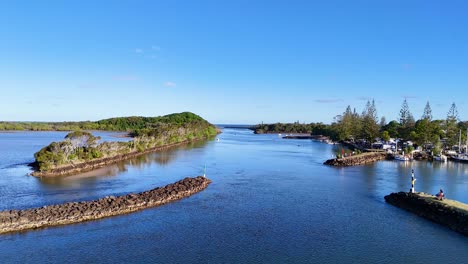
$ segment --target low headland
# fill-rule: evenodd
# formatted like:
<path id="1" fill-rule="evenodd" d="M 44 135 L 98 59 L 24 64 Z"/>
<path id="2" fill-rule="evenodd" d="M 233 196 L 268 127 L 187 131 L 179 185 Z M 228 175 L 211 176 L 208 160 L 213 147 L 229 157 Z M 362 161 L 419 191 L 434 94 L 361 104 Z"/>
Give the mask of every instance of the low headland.
<path id="1" fill-rule="evenodd" d="M 125 214 L 152 207 L 158 206 L 190 196 L 203 190 L 211 183 L 211 180 L 202 176 L 192 178 L 187 178 L 168 185 L 143 192 L 134 194 L 129 194 L 115 197 L 111 196 L 91 201 L 73 202 L 36 208 L 21 210 L 8 210 L 0 212 L 0 233 L 15 232 L 30 229 L 70 224 L 99 219 L 112 216 Z"/>
<path id="2" fill-rule="evenodd" d="M 398 192 L 385 196 L 385 201 L 388 203 L 416 214 L 432 221 L 448 227 L 453 230 L 462 234 L 468 237 L 468 204 L 462 203 L 457 201 L 446 199 L 442 200 L 438 200 L 435 196 L 424 193 L 418 193 Z"/>
<path id="3" fill-rule="evenodd" d="M 136 128 L 131 133 L 133 140 L 126 142 L 99 142 L 100 138 L 87 131 L 76 131 L 68 133 L 63 141 L 57 142 L 53 142 L 34 154 L 35 162 L 31 164 L 34 169 L 31 175 L 39 177 L 59 176 L 75 174 L 96 169 L 151 152 L 165 149 L 190 142 L 204 139 L 212 137 L 220 132 L 216 127 L 197 115 L 187 112 L 183 112 L 150 119 L 138 117 L 120 118 L 114 118 L 111 126 L 116 127 Z M 141 124 L 141 120 L 145 120 L 146 124 Z"/>

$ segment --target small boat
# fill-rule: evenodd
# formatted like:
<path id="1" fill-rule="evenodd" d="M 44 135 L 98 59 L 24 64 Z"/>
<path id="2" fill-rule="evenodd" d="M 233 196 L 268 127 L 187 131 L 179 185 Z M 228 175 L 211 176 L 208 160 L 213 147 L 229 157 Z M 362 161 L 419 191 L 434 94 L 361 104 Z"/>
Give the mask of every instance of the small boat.
<path id="1" fill-rule="evenodd" d="M 468 163 L 468 154 L 460 154 L 456 156 L 454 156 L 451 158 L 455 161 L 466 163 Z"/>
<path id="2" fill-rule="evenodd" d="M 398 155 L 394 155 L 394 159 L 398 161 L 410 161 L 410 158 L 404 155 L 400 155 L 396 154 Z"/>
<path id="3" fill-rule="evenodd" d="M 447 162 L 447 156 L 446 156 L 442 154 L 438 155 L 436 155 L 433 157 L 435 161 L 446 162 Z"/>

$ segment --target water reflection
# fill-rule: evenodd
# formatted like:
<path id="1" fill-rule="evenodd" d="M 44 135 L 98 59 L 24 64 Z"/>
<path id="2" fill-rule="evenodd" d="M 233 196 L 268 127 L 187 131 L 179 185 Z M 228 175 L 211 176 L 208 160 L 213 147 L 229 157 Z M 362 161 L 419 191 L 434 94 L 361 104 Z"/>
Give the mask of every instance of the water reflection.
<path id="1" fill-rule="evenodd" d="M 166 166 L 178 159 L 180 156 L 184 155 L 185 151 L 196 148 L 203 148 L 211 139 L 197 141 L 174 147 L 166 150 L 150 153 L 127 160 L 105 167 L 91 171 L 70 176 L 56 177 L 49 177 L 37 178 L 43 185 L 60 186 L 76 186 L 74 187 L 80 186 L 85 183 L 88 185 L 105 177 L 111 177 L 116 176 L 131 169 L 134 170 L 144 170 L 144 169 L 155 165 L 162 166 Z"/>

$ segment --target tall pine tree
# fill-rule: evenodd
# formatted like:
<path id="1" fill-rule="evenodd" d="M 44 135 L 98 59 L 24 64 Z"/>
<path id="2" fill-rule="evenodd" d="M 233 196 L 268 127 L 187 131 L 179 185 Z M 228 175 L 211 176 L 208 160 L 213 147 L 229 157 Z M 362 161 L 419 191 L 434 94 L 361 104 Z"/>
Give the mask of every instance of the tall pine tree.
<path id="1" fill-rule="evenodd" d="M 431 121 L 433 117 L 432 114 L 432 112 L 429 102 L 427 102 L 425 107 L 424 110 L 422 117 L 422 119 L 427 119 L 425 120 Z"/>
<path id="2" fill-rule="evenodd" d="M 451 108 L 450 108 L 448 113 L 447 114 L 447 118 L 445 122 L 446 139 L 446 143 L 450 148 L 458 143 L 458 130 L 457 126 L 458 120 L 458 112 L 455 103 L 452 103 Z"/>
<path id="3" fill-rule="evenodd" d="M 398 132 L 403 139 L 410 139 L 410 133 L 413 128 L 415 124 L 415 122 L 414 118 L 409 109 L 408 103 L 406 99 L 405 99 L 402 105 L 400 112 L 399 123 L 400 121 L 400 128 Z"/>
<path id="4" fill-rule="evenodd" d="M 362 114 L 362 123 L 361 136 L 365 139 L 366 139 L 369 145 L 370 146 L 373 142 L 379 135 L 379 126 L 378 121 L 377 112 L 374 99 L 372 102 L 368 101 L 364 110 Z"/>

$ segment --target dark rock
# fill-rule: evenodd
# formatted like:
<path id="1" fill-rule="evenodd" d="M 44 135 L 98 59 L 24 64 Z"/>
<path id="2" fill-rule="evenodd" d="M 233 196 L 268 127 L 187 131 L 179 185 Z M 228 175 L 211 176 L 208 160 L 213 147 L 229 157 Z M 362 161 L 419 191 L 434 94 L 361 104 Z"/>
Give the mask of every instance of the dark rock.
<path id="1" fill-rule="evenodd" d="M 365 164 L 370 163 L 377 161 L 386 159 L 388 155 L 384 152 L 366 152 L 368 153 L 364 153 L 351 156 L 337 159 L 332 159 L 328 160 L 324 163 L 325 165 L 336 166 L 353 166 Z"/>
<path id="2" fill-rule="evenodd" d="M 47 226 L 61 225 L 74 223 L 116 215 L 123 214 L 166 203 L 180 199 L 189 196 L 205 189 L 211 182 L 208 178 L 200 176 L 195 178 L 186 178 L 178 182 L 163 187 L 159 187 L 145 192 L 120 196 L 119 197 L 111 196 L 92 201 L 74 202 L 23 210 L 8 210 L 0 212 L 0 233 L 17 231 Z M 186 187 L 188 182 L 193 182 L 190 187 Z"/>

